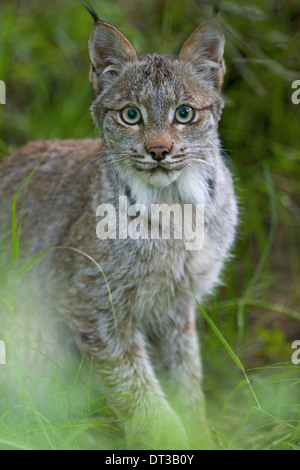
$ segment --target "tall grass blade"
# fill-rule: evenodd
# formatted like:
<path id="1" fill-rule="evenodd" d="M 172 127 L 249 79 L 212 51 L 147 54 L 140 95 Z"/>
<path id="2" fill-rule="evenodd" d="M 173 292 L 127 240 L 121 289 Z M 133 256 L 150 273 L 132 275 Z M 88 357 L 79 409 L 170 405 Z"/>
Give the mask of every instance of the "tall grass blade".
<path id="1" fill-rule="evenodd" d="M 46 158 L 47 152 L 42 157 L 28 176 L 21 185 L 14 196 L 11 207 L 12 223 L 12 241 L 13 255 L 14 263 L 16 264 L 18 257 L 20 236 L 24 211 L 25 199 L 27 188 L 30 181 L 38 169 L 42 162 Z M 17 224 L 17 201 L 20 195 L 23 190 L 24 190 L 20 215 L 19 221 Z"/>
<path id="2" fill-rule="evenodd" d="M 248 286 L 244 297 L 246 298 L 250 297 L 251 291 L 253 287 L 260 277 L 265 264 L 269 258 L 272 246 L 275 236 L 278 218 L 277 210 L 276 195 L 270 171 L 269 167 L 265 164 L 263 168 L 264 169 L 265 183 L 267 190 L 269 199 L 269 203 L 271 219 L 271 225 L 269 234 L 265 248 L 261 258 L 258 264 L 254 274 Z"/>
<path id="3" fill-rule="evenodd" d="M 196 300 L 196 302 L 198 307 L 204 317 L 220 341 L 226 349 L 229 354 L 233 360 L 240 369 L 240 370 L 244 371 L 244 368 L 240 360 L 229 345 L 228 343 L 222 334 L 213 321 L 206 312 Z"/>
<path id="4" fill-rule="evenodd" d="M 235 363 L 243 373 L 255 401 L 257 405 L 258 409 L 262 411 L 262 409 L 257 397 L 253 389 L 245 369 L 243 365 L 238 357 L 232 349 L 222 334 L 213 321 L 202 307 L 196 299 L 196 301 L 197 305 L 200 311 L 216 335 L 227 351 Z"/>
<path id="5" fill-rule="evenodd" d="M 66 249 L 71 250 L 80 254 L 84 256 L 89 259 L 93 263 L 94 263 L 102 275 L 106 284 L 107 289 L 112 309 L 114 319 L 115 327 L 117 326 L 116 316 L 113 301 L 111 291 L 105 274 L 99 263 L 96 262 L 91 256 L 84 252 L 78 249 L 73 247 L 63 246 L 56 246 L 45 250 L 38 254 L 27 263 L 15 277 L 16 280 L 22 276 L 43 256 L 53 250 L 58 249 Z"/>
<path id="6" fill-rule="evenodd" d="M 13 307 L 10 303 L 6 298 L 6 297 L 1 294 L 0 293 L 0 298 L 2 301 L 7 307 L 10 311 L 13 311 Z"/>

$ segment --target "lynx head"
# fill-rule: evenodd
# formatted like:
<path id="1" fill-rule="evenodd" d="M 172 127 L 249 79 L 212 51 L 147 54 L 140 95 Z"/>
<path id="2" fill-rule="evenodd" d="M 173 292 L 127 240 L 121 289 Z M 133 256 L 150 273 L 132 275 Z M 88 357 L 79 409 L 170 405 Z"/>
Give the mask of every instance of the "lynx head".
<path id="1" fill-rule="evenodd" d="M 223 52 L 224 48 L 224 37 L 220 28 L 215 20 L 209 20 L 200 25 L 185 42 L 177 56 L 166 56 L 157 54 L 138 56 L 132 45 L 117 28 L 94 17 L 96 22 L 89 41 L 89 49 L 91 64 L 91 80 L 96 94 L 96 98 L 91 108 L 94 119 L 102 134 L 109 154 L 119 175 L 124 179 L 139 179 L 151 186 L 165 187 L 177 180 L 184 172 L 193 171 L 193 167 L 197 165 L 197 159 L 213 159 L 213 150 L 218 150 L 217 126 L 223 102 L 220 93 L 224 72 Z"/>

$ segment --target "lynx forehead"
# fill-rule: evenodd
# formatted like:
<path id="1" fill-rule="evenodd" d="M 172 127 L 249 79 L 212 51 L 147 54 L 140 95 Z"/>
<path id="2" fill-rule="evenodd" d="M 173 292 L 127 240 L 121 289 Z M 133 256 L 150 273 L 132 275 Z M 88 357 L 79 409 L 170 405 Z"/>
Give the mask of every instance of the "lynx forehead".
<path id="1" fill-rule="evenodd" d="M 176 105 L 188 102 L 199 108 L 213 103 L 215 99 L 215 94 L 211 88 L 210 82 L 205 83 L 193 69 L 190 64 L 180 61 L 176 58 L 163 56 L 157 54 L 140 56 L 138 61 L 131 62 L 123 72 L 112 88 L 107 89 L 101 97 L 105 105 L 108 93 L 110 100 L 118 106 L 124 104 L 130 100 L 138 100 L 148 106 L 155 102 L 158 111 L 162 105 L 167 106 Z M 117 99 L 114 98 L 117 91 Z M 128 80 L 130 76 L 130 87 Z M 151 103 L 148 102 L 151 97 Z"/>

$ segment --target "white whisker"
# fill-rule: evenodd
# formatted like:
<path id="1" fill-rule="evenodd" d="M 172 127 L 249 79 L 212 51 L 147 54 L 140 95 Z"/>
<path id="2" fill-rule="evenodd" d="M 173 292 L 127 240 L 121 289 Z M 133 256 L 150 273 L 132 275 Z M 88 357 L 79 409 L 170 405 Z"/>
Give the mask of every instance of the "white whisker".
<path id="1" fill-rule="evenodd" d="M 213 168 L 217 168 L 215 167 L 217 166 L 212 163 L 205 160 L 199 158 L 191 157 L 190 160 L 195 161 L 197 162 L 206 164 L 213 167 Z"/>

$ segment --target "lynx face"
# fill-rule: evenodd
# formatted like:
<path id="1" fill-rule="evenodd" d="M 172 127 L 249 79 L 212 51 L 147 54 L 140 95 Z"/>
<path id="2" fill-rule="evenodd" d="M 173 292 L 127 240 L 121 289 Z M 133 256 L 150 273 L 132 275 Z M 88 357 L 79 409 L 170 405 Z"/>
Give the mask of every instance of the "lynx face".
<path id="1" fill-rule="evenodd" d="M 213 148 L 213 141 L 216 137 L 216 129 L 218 118 L 217 105 L 214 94 L 205 84 L 201 84 L 198 79 L 189 72 L 189 67 L 176 60 L 172 60 L 158 56 L 142 58 L 139 62 L 130 65 L 125 73 L 120 76 L 112 89 L 108 89 L 93 106 L 95 116 L 98 116 L 98 107 L 102 106 L 103 118 L 101 125 L 107 146 L 114 161 L 120 172 L 131 172 L 136 178 L 140 178 L 155 186 L 166 186 L 176 180 L 184 170 L 191 170 L 198 156 L 200 157 L 204 150 Z M 130 89 L 125 86 L 131 76 Z"/>
<path id="2" fill-rule="evenodd" d="M 102 22 L 95 26 L 90 41 L 90 52 L 92 64 L 92 77 L 95 90 L 98 95 L 92 107 L 92 112 L 96 123 L 101 130 L 114 167 L 122 179 L 141 179 L 151 186 L 164 187 L 169 185 L 185 174 L 193 172 L 202 154 L 208 156 L 213 160 L 213 154 L 206 151 L 216 149 L 217 135 L 217 126 L 222 106 L 222 100 L 219 90 L 221 84 L 223 41 L 223 37 L 216 25 L 203 25 L 187 40 L 178 57 L 164 56 L 156 54 L 138 57 L 127 39 L 115 28 Z M 107 46 L 107 57 L 103 53 L 105 41 L 111 40 Z"/>

